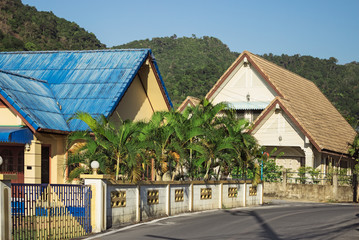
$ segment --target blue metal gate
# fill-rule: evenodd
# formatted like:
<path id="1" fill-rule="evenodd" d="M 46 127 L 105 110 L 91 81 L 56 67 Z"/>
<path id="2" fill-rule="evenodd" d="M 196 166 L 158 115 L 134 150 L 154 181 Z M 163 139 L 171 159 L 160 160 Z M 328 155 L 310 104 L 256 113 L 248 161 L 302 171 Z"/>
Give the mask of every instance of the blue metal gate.
<path id="1" fill-rule="evenodd" d="M 13 239 L 68 239 L 88 235 L 91 231 L 91 204 L 91 190 L 89 186 L 77 185 L 43 184 L 12 184 L 12 201 L 11 205 L 12 211 Z"/>

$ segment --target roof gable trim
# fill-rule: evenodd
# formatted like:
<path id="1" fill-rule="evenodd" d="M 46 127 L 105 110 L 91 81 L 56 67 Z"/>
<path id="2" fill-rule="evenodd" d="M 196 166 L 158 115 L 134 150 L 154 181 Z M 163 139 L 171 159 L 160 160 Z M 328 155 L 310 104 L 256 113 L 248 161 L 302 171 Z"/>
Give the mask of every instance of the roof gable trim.
<path id="1" fill-rule="evenodd" d="M 249 62 L 264 79 L 269 85 L 278 95 L 278 96 L 283 97 L 283 96 L 270 80 L 268 76 L 262 71 L 250 56 L 247 51 L 244 51 L 231 66 L 221 77 L 217 82 L 215 85 L 206 96 L 208 100 L 212 97 L 219 88 L 227 79 L 232 73 L 240 64 L 244 59 L 246 57 Z"/>
<path id="2" fill-rule="evenodd" d="M 276 105 L 277 104 L 279 105 L 281 109 L 285 112 L 290 119 L 295 125 L 295 126 L 299 128 L 299 129 L 310 141 L 316 149 L 320 152 L 322 151 L 322 149 L 310 135 L 294 117 L 290 112 L 284 105 L 280 100 L 278 97 L 263 111 L 263 112 L 259 117 L 254 123 L 253 128 L 248 132 L 252 133 L 259 125 L 265 118 L 273 109 Z"/>

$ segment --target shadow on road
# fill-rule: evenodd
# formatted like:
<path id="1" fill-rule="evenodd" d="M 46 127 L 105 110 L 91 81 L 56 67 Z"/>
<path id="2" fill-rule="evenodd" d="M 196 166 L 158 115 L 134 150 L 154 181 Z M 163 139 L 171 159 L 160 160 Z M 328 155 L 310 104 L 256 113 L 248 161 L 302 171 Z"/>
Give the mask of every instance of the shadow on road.
<path id="1" fill-rule="evenodd" d="M 174 240 L 185 240 L 183 239 L 177 238 L 167 237 L 155 235 L 144 235 L 147 237 L 158 239 Z"/>
<path id="2" fill-rule="evenodd" d="M 264 233 L 262 237 L 269 239 L 278 240 L 282 240 L 271 227 L 267 224 L 263 218 L 254 211 L 224 211 L 226 212 L 236 216 L 251 216 L 255 218 L 255 219 L 262 228 Z"/>

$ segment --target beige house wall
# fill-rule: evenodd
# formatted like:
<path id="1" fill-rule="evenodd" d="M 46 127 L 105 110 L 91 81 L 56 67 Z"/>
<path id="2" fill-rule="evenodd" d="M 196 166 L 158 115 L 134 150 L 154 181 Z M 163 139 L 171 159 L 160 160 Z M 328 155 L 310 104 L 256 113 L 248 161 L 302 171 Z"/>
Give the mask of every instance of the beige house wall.
<path id="1" fill-rule="evenodd" d="M 23 125 L 23 123 L 20 117 L 19 117 L 15 114 L 8 108 L 4 107 L 0 107 L 0 126 L 16 126 Z"/>
<path id="2" fill-rule="evenodd" d="M 141 68 L 119 103 L 114 112 L 110 118 L 113 122 L 118 122 L 118 116 L 120 116 L 122 120 L 131 119 L 129 120 L 139 121 L 141 120 L 148 121 L 152 116 L 155 111 L 167 111 L 169 110 L 167 106 L 165 98 L 163 96 L 160 86 L 157 81 L 154 71 L 148 61 L 145 62 Z"/>
<path id="3" fill-rule="evenodd" d="M 24 155 L 24 183 L 31 184 L 37 184 L 41 183 L 41 142 L 35 139 L 31 141 L 30 148 L 29 150 L 25 150 Z"/>
<path id="4" fill-rule="evenodd" d="M 135 121 L 144 120 L 149 120 L 151 117 L 154 111 L 143 87 L 140 79 L 137 75 L 133 81 L 123 97 L 110 118 L 112 121 L 117 122 L 119 116 L 124 120 L 130 119 Z"/>
<path id="5" fill-rule="evenodd" d="M 303 148 L 305 147 L 305 137 L 303 133 L 295 126 L 287 115 L 280 109 L 273 109 L 266 117 L 257 128 L 253 131 L 253 135 L 258 141 L 260 145 L 269 146 L 293 146 Z"/>
<path id="6" fill-rule="evenodd" d="M 50 148 L 50 183 L 55 183 L 60 184 L 65 183 L 64 179 L 65 177 L 66 143 L 66 141 L 67 135 L 47 134 L 43 133 L 39 134 L 37 132 L 36 136 L 38 140 L 39 141 L 40 141 L 42 145 L 51 147 Z M 40 148 L 40 152 L 41 154 L 41 150 Z"/>

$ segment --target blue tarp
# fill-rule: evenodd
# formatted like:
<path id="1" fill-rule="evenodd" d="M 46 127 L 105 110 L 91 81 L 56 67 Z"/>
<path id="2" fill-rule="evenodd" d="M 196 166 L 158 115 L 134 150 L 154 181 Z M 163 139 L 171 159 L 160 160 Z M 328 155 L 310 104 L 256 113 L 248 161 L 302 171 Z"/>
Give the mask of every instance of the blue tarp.
<path id="1" fill-rule="evenodd" d="M 23 144 L 30 143 L 33 138 L 33 135 L 31 131 L 26 127 L 0 127 L 0 142 L 13 143 L 18 143 Z"/>

